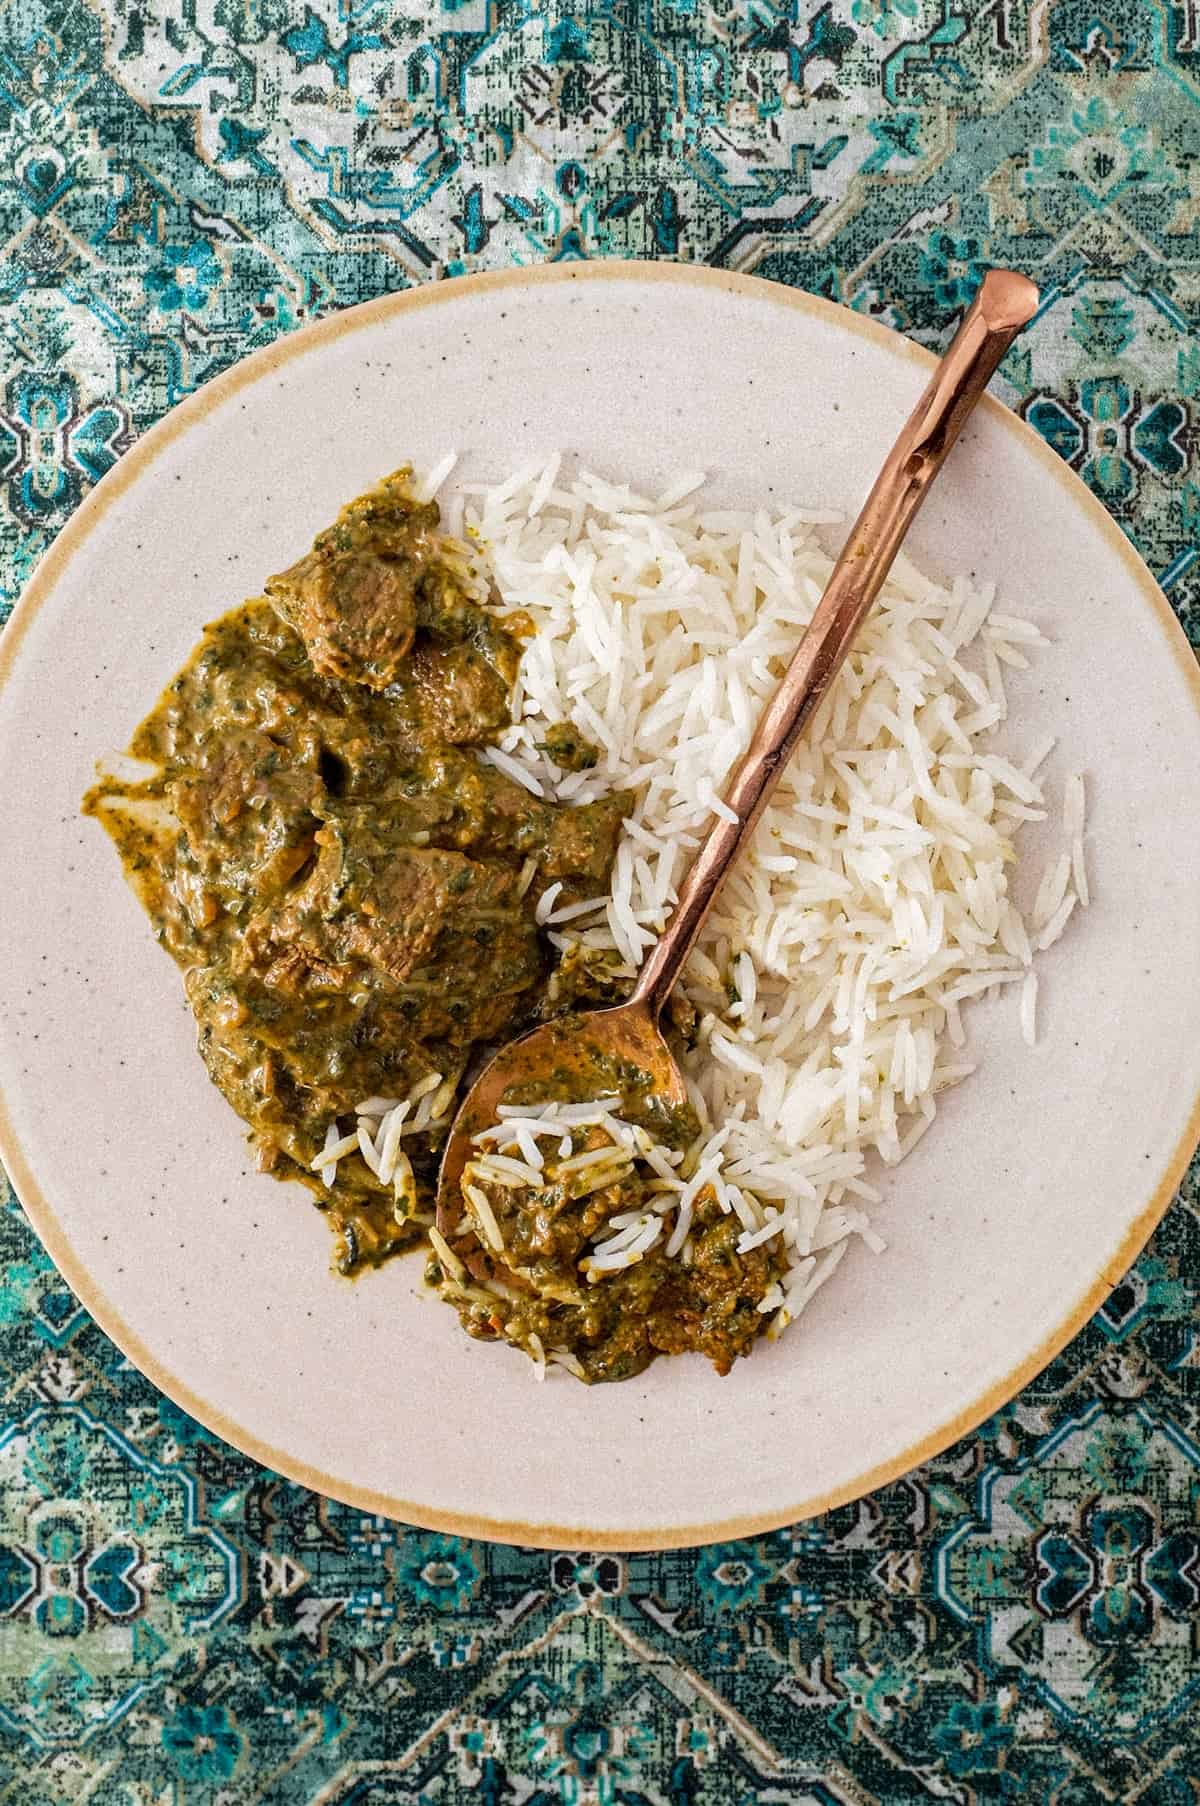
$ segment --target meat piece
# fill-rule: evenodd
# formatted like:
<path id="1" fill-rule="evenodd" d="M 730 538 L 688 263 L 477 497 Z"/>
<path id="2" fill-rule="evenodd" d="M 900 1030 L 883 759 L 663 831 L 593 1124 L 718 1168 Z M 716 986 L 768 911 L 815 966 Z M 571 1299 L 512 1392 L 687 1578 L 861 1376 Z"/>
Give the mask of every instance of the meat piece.
<path id="1" fill-rule="evenodd" d="M 318 832 L 319 858 L 313 873 L 289 895 L 286 906 L 259 911 L 245 927 L 238 956 L 270 986 L 292 993 L 353 992 L 361 983 L 404 991 L 407 1027 L 422 1038 L 489 1033 L 506 1022 L 514 1000 L 539 976 L 543 959 L 535 926 L 518 893 L 516 872 L 498 862 L 473 860 L 457 852 L 402 844 L 386 845 L 330 821 Z"/>
<path id="2" fill-rule="evenodd" d="M 338 939 L 347 952 L 385 971 L 395 983 L 402 983 L 427 960 L 443 931 L 447 916 L 480 870 L 460 855 L 435 849 L 402 847 L 384 861 L 372 862 L 371 869 L 356 879 L 355 894 L 347 898 L 347 918 L 338 924 Z"/>
<path id="3" fill-rule="evenodd" d="M 186 834 L 188 861 L 225 901 L 248 894 L 259 898 L 278 894 L 303 866 L 311 854 L 316 821 L 311 811 L 321 789 L 315 773 L 290 765 L 288 752 L 263 734 L 234 732 L 203 750 L 203 764 L 177 772 L 166 786 L 169 805 Z"/>
<path id="4" fill-rule="evenodd" d="M 540 865 L 542 875 L 548 879 L 587 878 L 598 884 L 606 882 L 615 856 L 617 841 L 622 823 L 632 806 L 632 796 L 619 792 L 576 807 L 556 807 L 550 822 Z"/>
<path id="5" fill-rule="evenodd" d="M 412 703 L 421 728 L 454 745 L 484 742 L 509 724 L 509 683 L 474 646 L 464 643 L 441 645 L 428 640 L 415 647 L 410 663 Z"/>
<path id="6" fill-rule="evenodd" d="M 515 873 L 508 867 L 433 848 L 399 847 L 355 877 L 336 927 L 337 944 L 343 955 L 363 960 L 395 982 L 415 989 L 425 968 L 431 968 L 424 1013 L 448 1008 L 452 1017 L 480 1012 L 491 1018 L 496 1004 L 526 988 L 541 968 L 536 932 L 519 905 Z"/>
<path id="7" fill-rule="evenodd" d="M 470 778 L 455 789 L 465 813 L 469 807 L 472 843 L 482 849 L 536 858 L 541 879 L 606 881 L 611 867 L 622 822 L 634 804 L 629 792 L 616 792 L 585 805 L 564 805 L 541 801 L 506 776 L 489 766 L 479 766 Z"/>
<path id="8" fill-rule="evenodd" d="M 247 965 L 258 959 L 262 969 L 262 981 L 273 991 L 299 998 L 311 998 L 314 992 L 344 992 L 349 990 L 354 978 L 353 969 L 321 958 L 312 947 L 299 942 L 283 945 L 282 951 L 270 930 L 260 936 L 256 931 L 259 925 L 253 918 L 247 928 L 244 943 Z"/>
<path id="9" fill-rule="evenodd" d="M 430 578 L 442 572 L 436 530 L 439 518 L 437 505 L 418 501 L 409 488 L 410 471 L 404 468 L 343 509 L 334 525 L 319 535 L 310 553 L 267 583 L 267 593 L 304 641 L 313 668 L 323 676 L 381 691 L 396 681 L 411 648 L 418 623 L 419 599 L 428 593 Z"/>
<path id="10" fill-rule="evenodd" d="M 330 556 L 314 550 L 287 571 L 268 581 L 267 592 L 280 606 L 304 642 L 314 669 L 328 677 L 381 691 L 396 680 L 412 644 L 416 627 L 415 593 L 422 566 L 400 552 L 354 550 Z"/>

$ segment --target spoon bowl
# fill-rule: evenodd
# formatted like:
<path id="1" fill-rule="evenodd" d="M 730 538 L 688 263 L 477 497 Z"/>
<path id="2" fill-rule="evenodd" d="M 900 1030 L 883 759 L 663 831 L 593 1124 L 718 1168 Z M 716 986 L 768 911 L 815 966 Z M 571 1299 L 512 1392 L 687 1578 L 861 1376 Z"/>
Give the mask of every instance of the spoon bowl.
<path id="1" fill-rule="evenodd" d="M 461 1103 L 443 1153 L 437 1199 L 437 1226 L 444 1236 L 456 1234 L 462 1215 L 461 1181 L 465 1165 L 472 1155 L 473 1137 L 495 1122 L 501 1104 L 544 1097 L 548 1086 L 569 1083 L 577 1097 L 601 1095 L 612 1090 L 614 1069 L 621 1072 L 621 1087 L 669 1108 L 685 1108 L 688 1101 L 684 1078 L 647 1002 L 633 1000 L 617 1007 L 563 1016 L 536 1028 L 504 1047 L 484 1068 Z"/>

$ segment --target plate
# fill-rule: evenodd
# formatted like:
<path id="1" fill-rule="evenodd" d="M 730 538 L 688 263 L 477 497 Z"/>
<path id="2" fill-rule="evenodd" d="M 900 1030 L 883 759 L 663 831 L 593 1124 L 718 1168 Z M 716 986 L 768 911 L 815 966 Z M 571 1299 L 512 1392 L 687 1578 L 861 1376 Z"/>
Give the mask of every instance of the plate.
<path id="1" fill-rule="evenodd" d="M 941 1450 L 1013 1395 L 1096 1309 L 1162 1214 L 1200 1130 L 1200 942 L 1194 916 L 1200 885 L 1200 685 L 1188 646 L 1150 576 L 1098 504 L 1034 434 L 994 401 L 977 415 L 919 521 L 911 549 L 935 575 L 969 570 L 995 578 L 1005 604 L 1038 620 L 1055 642 L 1012 692 L 1029 745 L 1049 730 L 1087 777 L 1094 905 L 1044 960 L 1039 1047 L 1023 1048 L 1013 1006 L 976 1009 L 970 1027 L 981 1070 L 947 1099 L 936 1129 L 894 1177 L 877 1220 L 891 1247 L 882 1258 L 857 1247 L 798 1327 L 720 1381 L 702 1361 L 664 1361 L 622 1386 L 533 1385 L 524 1358 L 468 1341 L 450 1311 L 415 1294 L 416 1262 L 401 1261 L 352 1285 L 330 1275 L 327 1229 L 301 1190 L 251 1173 L 237 1123 L 204 1075 L 175 967 L 156 948 L 104 834 L 77 812 L 97 754 L 119 748 L 208 621 L 294 557 L 342 502 L 408 456 L 426 464 L 457 447 L 461 481 L 502 474 L 526 455 L 566 446 L 595 468 L 646 483 L 701 464 L 721 501 L 787 500 L 853 511 L 928 375 L 929 355 L 854 313 L 755 280 L 673 266 L 599 265 L 512 272 L 419 289 L 340 314 L 256 355 L 190 397 L 129 453 L 81 507 L 42 565 L 3 639 L 0 756 L 7 781 L 0 1056 L 5 1098 L 0 1149 L 37 1230 L 83 1304 L 154 1383 L 208 1426 L 271 1468 L 368 1511 L 450 1531 L 553 1547 L 651 1548 L 739 1537 L 849 1500 Z"/>

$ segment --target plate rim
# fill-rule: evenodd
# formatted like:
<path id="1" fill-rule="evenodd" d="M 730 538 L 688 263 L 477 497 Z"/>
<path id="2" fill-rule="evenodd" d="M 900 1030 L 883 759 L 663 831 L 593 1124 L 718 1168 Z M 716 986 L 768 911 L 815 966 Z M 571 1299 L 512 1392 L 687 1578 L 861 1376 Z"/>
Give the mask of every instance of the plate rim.
<path id="1" fill-rule="evenodd" d="M 959 1412 L 899 1452 L 824 1493 L 811 1495 L 786 1508 L 661 1528 L 613 1530 L 478 1516 L 374 1491 L 277 1450 L 192 1391 L 130 1328 L 84 1267 L 27 1161 L 0 1090 L 0 1156 L 28 1219 L 54 1264 L 103 1332 L 163 1394 L 240 1452 L 293 1482 L 368 1513 L 436 1532 L 547 1549 L 646 1552 L 746 1539 L 817 1515 L 860 1498 L 936 1456 L 1008 1402 L 1060 1352 L 1121 1280 L 1165 1214 L 1200 1139 L 1200 1093 L 1147 1201 L 1130 1221 L 1118 1249 L 1047 1336 Z M 236 392 L 337 338 L 421 307 L 493 291 L 622 280 L 708 288 L 797 309 L 931 370 L 937 356 L 891 328 L 827 299 L 753 276 L 698 265 L 615 259 L 564 265 L 532 265 L 451 278 L 380 296 L 308 324 L 233 364 L 179 402 L 142 436 L 87 495 L 41 558 L 0 636 L 0 695 L 11 676 L 25 632 L 71 560 L 81 552 L 103 515 L 171 443 Z M 1166 597 L 1138 552 L 1091 491 L 1024 420 L 989 393 L 979 404 L 1083 510 L 1126 569 L 1164 633 L 1200 717 L 1200 666 Z"/>

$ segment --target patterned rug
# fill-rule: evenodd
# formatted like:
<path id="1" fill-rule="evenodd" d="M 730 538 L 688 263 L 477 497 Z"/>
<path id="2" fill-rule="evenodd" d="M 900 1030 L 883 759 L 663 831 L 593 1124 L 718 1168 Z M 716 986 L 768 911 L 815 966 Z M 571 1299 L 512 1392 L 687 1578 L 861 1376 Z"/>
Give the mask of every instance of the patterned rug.
<path id="1" fill-rule="evenodd" d="M 1149 1248 L 1091 1325 L 1016 1402 L 941 1459 L 860 1504 L 747 1544 L 631 1558 L 493 1548 L 363 1518 L 262 1472 L 161 1399 L 93 1326 L 49 1266 L 11 1196 L 0 1220 L 0 1801 L 25 1806 L 293 1806 L 718 1806 L 922 1800 L 1197 1806 L 1200 1780 L 1200 1188 L 1195 1172 Z M 1200 634 L 1200 3 L 1165 0 L 504 0 L 11 0 L 0 14 L 0 593 L 8 606 L 72 509 L 142 430 L 214 372 L 307 319 L 385 291 L 471 269 L 597 255 L 680 258 L 739 269 L 829 295 L 938 347 L 990 261 L 1028 270 L 1049 300 L 1037 330 L 1006 363 L 1007 397 L 1080 474 L 1139 546 L 1195 639 Z"/>

